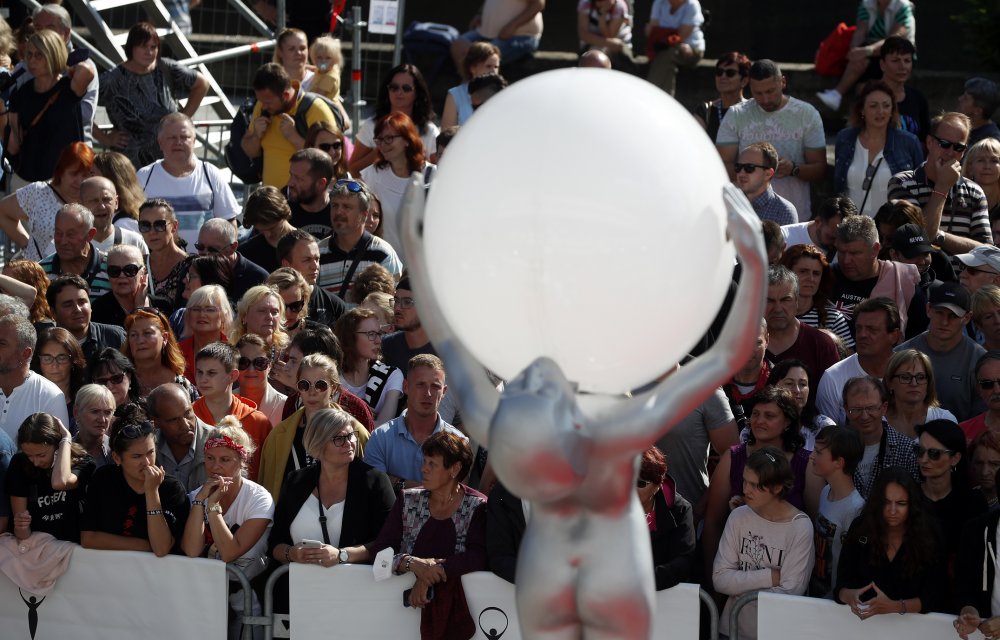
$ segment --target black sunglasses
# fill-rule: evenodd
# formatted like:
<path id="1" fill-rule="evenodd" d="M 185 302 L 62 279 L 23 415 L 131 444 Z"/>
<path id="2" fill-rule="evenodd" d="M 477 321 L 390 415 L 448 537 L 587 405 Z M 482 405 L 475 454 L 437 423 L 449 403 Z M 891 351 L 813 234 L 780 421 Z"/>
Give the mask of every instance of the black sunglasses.
<path id="1" fill-rule="evenodd" d="M 267 369 L 270 364 L 270 360 L 263 356 L 257 357 L 252 359 L 241 356 L 238 361 L 238 370 L 243 371 L 247 369 L 252 365 L 255 370 L 260 371 Z"/>
<path id="2" fill-rule="evenodd" d="M 932 135 L 940 146 L 941 148 L 947 150 L 952 149 L 959 153 L 964 152 L 967 148 L 966 144 L 954 142 L 943 139 L 936 136 Z"/>
<path id="3" fill-rule="evenodd" d="M 109 384 L 119 385 L 124 381 L 125 377 L 124 373 L 117 374 L 101 378 L 95 378 L 91 381 L 95 384 L 102 386 L 106 386 Z"/>
<path id="4" fill-rule="evenodd" d="M 157 220 L 153 221 L 138 221 L 138 228 L 141 233 L 148 233 L 154 230 L 158 232 L 165 232 L 167 228 L 167 220 Z"/>
<path id="5" fill-rule="evenodd" d="M 982 390 L 986 391 L 993 390 L 994 386 L 1000 383 L 1000 379 L 979 379 L 977 382 L 979 386 Z"/>
<path id="6" fill-rule="evenodd" d="M 336 141 L 331 143 L 322 143 L 317 145 L 317 148 L 327 153 L 334 149 L 338 150 L 338 151 L 342 149 L 343 145 L 341 141 Z"/>
<path id="7" fill-rule="evenodd" d="M 925 453 L 929 458 L 930 460 L 935 461 L 939 460 L 943 454 L 953 455 L 955 452 L 951 450 L 934 448 L 926 448 L 919 445 L 914 445 L 913 450 L 915 457 L 919 460 Z"/>
<path id="8" fill-rule="evenodd" d="M 716 77 L 720 77 L 725 76 L 731 78 L 737 75 L 744 76 L 744 74 L 741 70 L 735 69 L 730 69 L 716 68 L 715 73 Z"/>
<path id="9" fill-rule="evenodd" d="M 735 171 L 737 173 L 744 172 L 750 174 L 754 172 L 757 168 L 764 169 L 768 169 L 765 166 L 752 163 L 738 163 L 734 163 Z"/>
<path id="10" fill-rule="evenodd" d="M 320 392 L 326 392 L 330 387 L 329 383 L 325 380 L 318 380 L 314 383 L 311 383 L 307 380 L 298 380 L 297 387 L 300 392 L 308 392 L 313 386 Z"/>
<path id="11" fill-rule="evenodd" d="M 285 308 L 294 313 L 300 312 L 303 308 L 305 304 L 305 300 L 299 300 L 294 302 L 285 304 Z"/>
<path id="12" fill-rule="evenodd" d="M 195 247 L 199 252 L 206 251 L 210 254 L 214 255 L 222 253 L 223 249 L 212 246 L 205 245 L 200 243 L 195 243 Z"/>
<path id="13" fill-rule="evenodd" d="M 110 278 L 119 278 L 123 273 L 126 277 L 131 278 L 135 277 L 141 270 L 140 265 L 128 264 L 123 267 L 115 266 L 110 266 L 107 268 L 107 272 Z"/>

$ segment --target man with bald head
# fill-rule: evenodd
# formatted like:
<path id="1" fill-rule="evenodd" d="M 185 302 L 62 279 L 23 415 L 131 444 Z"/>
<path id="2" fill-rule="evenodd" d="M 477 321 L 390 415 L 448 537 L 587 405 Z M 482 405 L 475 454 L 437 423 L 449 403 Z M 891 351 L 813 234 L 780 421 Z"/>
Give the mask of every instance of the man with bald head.
<path id="1" fill-rule="evenodd" d="M 230 299 L 237 302 L 249 288 L 263 283 L 269 275 L 263 268 L 247 259 L 236 250 L 238 246 L 236 229 L 229 221 L 219 218 L 214 218 L 205 222 L 200 229 L 195 247 L 201 256 L 219 256 L 230 262 L 232 270 L 232 282 L 228 290 Z"/>
<path id="2" fill-rule="evenodd" d="M 585 67 L 611 69 L 612 65 L 611 61 L 607 55 L 603 51 L 596 49 L 590 49 L 581 55 L 578 65 L 580 67 L 587 68 Z"/>
<path id="3" fill-rule="evenodd" d="M 162 466 L 166 474 L 173 476 L 190 491 L 199 488 L 206 479 L 204 459 L 204 445 L 212 429 L 195 415 L 189 394 L 183 387 L 174 383 L 165 383 L 152 390 L 147 401 L 147 412 L 157 430 L 157 457 L 156 464 Z"/>
<path id="4" fill-rule="evenodd" d="M 63 206 L 56 214 L 54 229 L 54 252 L 41 260 L 40 265 L 52 281 L 63 275 L 78 275 L 84 279 L 90 287 L 91 302 L 110 291 L 110 284 L 107 272 L 107 255 L 93 242 L 97 232 L 94 226 L 94 214 L 82 204 L 72 203 Z"/>

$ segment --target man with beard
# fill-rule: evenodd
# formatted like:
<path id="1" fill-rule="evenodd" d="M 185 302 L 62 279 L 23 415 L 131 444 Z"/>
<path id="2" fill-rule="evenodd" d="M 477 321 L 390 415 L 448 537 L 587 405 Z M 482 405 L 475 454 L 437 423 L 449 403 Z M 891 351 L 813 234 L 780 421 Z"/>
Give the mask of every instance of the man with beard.
<path id="1" fill-rule="evenodd" d="M 332 231 L 329 208 L 330 204 L 329 188 L 334 175 L 334 165 L 329 155 L 316 148 L 308 148 L 297 151 L 291 156 L 287 192 L 287 197 L 291 210 L 290 225 L 309 233 L 319 240 L 326 238 Z"/>
<path id="2" fill-rule="evenodd" d="M 52 382 L 29 368 L 37 339 L 37 334 L 28 317 L 10 314 L 0 317 L 0 408 L 0 429 L 16 442 L 18 430 L 25 418 L 37 412 L 46 412 L 62 421 L 63 425 L 70 425 L 65 397 L 61 390 Z"/>
<path id="3" fill-rule="evenodd" d="M 204 445 L 210 434 L 211 427 L 202 422 L 195 414 L 188 391 L 174 383 L 166 383 L 155 388 L 148 397 L 147 412 L 157 430 L 157 465 L 162 466 L 165 473 L 176 478 L 189 492 L 200 487 L 206 479 L 204 459 Z"/>

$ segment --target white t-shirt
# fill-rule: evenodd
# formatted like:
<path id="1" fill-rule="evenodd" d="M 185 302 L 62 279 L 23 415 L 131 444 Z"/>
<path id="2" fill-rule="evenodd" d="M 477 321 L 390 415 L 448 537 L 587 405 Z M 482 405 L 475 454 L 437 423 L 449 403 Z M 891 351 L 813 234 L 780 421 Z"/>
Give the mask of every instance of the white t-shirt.
<path id="1" fill-rule="evenodd" d="M 238 495 L 227 511 L 223 514 L 223 518 L 230 530 L 237 525 L 241 526 L 249 520 L 260 519 L 273 520 L 274 510 L 274 502 L 269 492 L 260 485 L 244 478 Z M 263 571 L 266 565 L 268 531 L 266 530 L 253 546 L 234 562 L 251 579 Z M 188 494 L 190 499 L 194 501 L 201 486 Z"/>
<path id="2" fill-rule="evenodd" d="M 869 165 L 868 158 L 869 151 L 862 144 L 859 137 L 856 144 L 854 156 L 847 173 L 847 195 L 859 208 L 859 212 L 872 218 L 881 206 L 888 201 L 888 183 L 893 174 L 883 156 L 883 151 L 879 152 L 870 166 L 879 167 L 873 176 L 870 189 L 866 200 L 863 187 Z M 864 202 L 863 210 L 860 208 Z"/>
<path id="3" fill-rule="evenodd" d="M 785 225 L 780 227 L 782 235 L 786 245 L 786 249 L 797 245 L 810 244 L 814 243 L 808 232 L 808 226 L 811 222 L 801 222 L 793 224 Z"/>
<path id="4" fill-rule="evenodd" d="M 390 373 L 382 391 L 375 406 L 371 408 L 375 418 L 377 419 L 379 413 L 384 405 L 387 395 L 392 391 L 398 391 L 402 392 L 404 377 L 403 371 L 397 368 Z M 341 385 L 349 391 L 364 400 L 368 397 L 367 384 L 360 386 L 351 385 L 343 376 L 341 379 Z"/>
<path id="5" fill-rule="evenodd" d="M 16 443 L 18 430 L 25 419 L 34 413 L 45 412 L 59 419 L 66 426 L 70 425 L 66 401 L 64 395 L 57 385 L 33 371 L 29 371 L 27 377 L 23 383 L 13 389 L 9 397 L 0 389 L 0 427 Z"/>
<path id="6" fill-rule="evenodd" d="M 429 158 L 431 154 L 436 151 L 436 139 L 440 132 L 439 127 L 432 122 L 428 122 L 426 126 L 426 131 L 420 136 L 424 146 L 424 152 L 425 158 Z M 357 134 L 357 140 L 369 148 L 376 149 L 374 139 L 375 121 L 374 117 L 363 120 Z"/>
<path id="7" fill-rule="evenodd" d="M 827 590 L 823 597 L 833 599 L 833 589 L 837 582 L 837 567 L 844 537 L 851 523 L 860 513 L 865 501 L 855 488 L 848 496 L 835 501 L 828 499 L 831 489 L 830 485 L 825 485 L 821 491 L 818 515 L 814 524 L 816 533 L 816 563 L 814 569 L 814 577 L 823 588 Z"/>
<path id="8" fill-rule="evenodd" d="M 393 248 L 399 256 L 403 256 L 402 240 L 399 234 L 399 209 L 410 180 L 409 176 L 401 178 L 395 175 L 391 167 L 387 165 L 381 169 L 372 164 L 361 171 L 361 178 L 379 198 L 382 205 L 383 231 L 383 237 Z M 436 166 L 426 162 L 421 170 L 425 177 L 425 181 L 429 170 L 432 177 Z"/>
<path id="9" fill-rule="evenodd" d="M 214 165 L 199 160 L 194 171 L 183 177 L 174 177 L 161 166 L 163 161 L 159 160 L 140 169 L 137 174 L 138 180 L 148 198 L 163 198 L 173 206 L 179 223 L 178 234 L 187 241 L 187 252 L 197 253 L 195 246 L 201 226 L 207 220 L 214 217 L 229 220 L 237 217 L 241 209 L 229 185 Z"/>
<path id="10" fill-rule="evenodd" d="M 816 408 L 818 412 L 831 418 L 837 423 L 842 425 L 846 424 L 846 415 L 843 405 L 842 390 L 847 381 L 854 377 L 867 375 L 860 365 L 857 355 L 855 354 L 829 367 L 823 374 L 817 387 Z"/>
<path id="11" fill-rule="evenodd" d="M 317 497 L 310 494 L 294 518 L 289 528 L 290 536 L 294 544 L 306 539 L 324 542 L 322 528 L 319 521 L 319 501 Z M 326 524 L 331 546 L 339 546 L 346 500 L 343 500 L 324 510 L 327 519 Z"/>

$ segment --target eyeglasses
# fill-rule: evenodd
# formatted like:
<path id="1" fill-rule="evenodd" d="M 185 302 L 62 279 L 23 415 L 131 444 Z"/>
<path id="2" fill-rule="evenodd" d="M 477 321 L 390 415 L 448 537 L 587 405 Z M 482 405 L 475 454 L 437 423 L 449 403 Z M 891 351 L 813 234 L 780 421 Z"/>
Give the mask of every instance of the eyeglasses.
<path id="1" fill-rule="evenodd" d="M 918 445 L 913 445 L 913 451 L 915 456 L 918 460 L 926 454 L 930 460 L 935 461 L 939 460 L 943 454 L 952 455 L 955 453 L 953 450 L 933 448 L 928 448 Z"/>
<path id="2" fill-rule="evenodd" d="M 914 384 L 920 385 L 926 383 L 928 379 L 928 375 L 921 373 L 914 374 L 908 373 L 899 373 L 892 376 L 904 384 Z"/>
<path id="3" fill-rule="evenodd" d="M 167 228 L 167 220 L 161 220 L 149 221 L 138 221 L 138 228 L 141 233 L 148 233 L 152 231 L 161 232 L 166 232 Z"/>
<path id="4" fill-rule="evenodd" d="M 415 90 L 414 89 L 413 85 L 405 84 L 402 85 L 394 83 L 390 83 L 387 87 L 390 92 L 397 92 L 401 91 L 404 93 L 409 93 Z"/>
<path id="5" fill-rule="evenodd" d="M 92 378 L 92 383 L 102 386 L 106 386 L 110 384 L 114 385 L 118 385 L 123 383 L 125 379 L 125 374 L 122 373 L 117 374 L 101 378 Z"/>
<path id="6" fill-rule="evenodd" d="M 291 303 L 287 303 L 285 306 L 287 310 L 296 313 L 300 312 L 303 308 L 305 304 L 304 298 L 299 300 Z"/>
<path id="7" fill-rule="evenodd" d="M 750 163 L 740 163 L 738 162 L 734 164 L 736 174 L 743 172 L 749 174 L 753 173 L 757 168 L 764 169 L 769 168 L 761 165 Z"/>
<path id="8" fill-rule="evenodd" d="M 340 151 L 344 144 L 340 141 L 336 141 L 331 143 L 322 143 L 317 145 L 317 148 L 327 153 L 334 149 Z"/>
<path id="9" fill-rule="evenodd" d="M 297 386 L 298 390 L 304 393 L 309 392 L 311 388 L 315 387 L 316 390 L 322 393 L 327 391 L 331 385 L 325 380 L 319 379 L 314 384 L 307 380 L 303 379 L 298 381 Z"/>
<path id="10" fill-rule="evenodd" d="M 64 365 L 70 362 L 70 356 L 66 354 L 62 354 L 55 356 L 47 354 L 42 354 L 39 358 L 41 364 L 46 365 L 58 364 L 59 365 Z"/>
<path id="11" fill-rule="evenodd" d="M 224 248 L 220 248 L 212 246 L 205 245 L 200 243 L 195 243 L 195 248 L 200 252 L 206 252 L 213 255 L 220 254 L 224 252 Z"/>
<path id="12" fill-rule="evenodd" d="M 374 342 L 381 339 L 383 334 L 379 331 L 357 331 L 354 333 L 361 335 L 365 335 L 369 341 Z"/>
<path id="13" fill-rule="evenodd" d="M 730 78 L 738 75 L 742 77 L 745 75 L 741 70 L 737 69 L 731 69 L 716 68 L 715 73 L 716 77 L 720 77 L 724 76 Z"/>
<path id="14" fill-rule="evenodd" d="M 376 145 L 387 145 L 391 144 L 396 140 L 402 136 L 398 135 L 389 135 L 387 136 L 377 137 L 373 138 Z"/>
<path id="15" fill-rule="evenodd" d="M 334 188 L 346 187 L 349 192 L 354 193 L 362 193 L 366 192 L 366 187 L 363 183 L 351 180 L 341 179 L 335 183 Z"/>
<path id="16" fill-rule="evenodd" d="M 393 298 L 391 301 L 393 307 L 398 306 L 403 309 L 407 309 L 411 308 L 415 306 L 415 300 L 411 297 L 407 297 L 405 298 Z"/>
<path id="17" fill-rule="evenodd" d="M 860 407 L 853 407 L 846 410 L 847 414 L 852 418 L 860 417 L 862 414 L 866 414 L 870 416 L 876 415 L 880 410 L 882 405 L 870 405 L 872 406 Z"/>
<path id="18" fill-rule="evenodd" d="M 995 385 L 1000 384 L 1000 379 L 980 379 L 977 381 L 980 388 L 987 391 L 993 389 Z"/>
<path id="19" fill-rule="evenodd" d="M 237 367 L 241 372 L 247 369 L 252 365 L 255 370 L 260 371 L 266 370 L 270 364 L 270 360 L 266 357 L 262 356 L 251 359 L 246 357 L 241 356 L 238 361 Z"/>
<path id="20" fill-rule="evenodd" d="M 354 431 L 349 434 L 332 436 L 331 440 L 334 445 L 338 447 L 342 447 L 349 443 L 353 442 L 356 437 Z"/>
<path id="21" fill-rule="evenodd" d="M 134 264 L 129 264 L 122 267 L 116 266 L 108 266 L 107 271 L 109 278 L 117 278 L 123 275 L 128 278 L 133 278 L 141 271 L 142 267 Z"/>
<path id="22" fill-rule="evenodd" d="M 201 307 L 195 306 L 193 307 L 188 307 L 187 310 L 188 313 L 203 313 L 207 314 L 212 315 L 216 314 L 220 312 L 220 308 L 215 306 L 209 306 Z"/>
<path id="23" fill-rule="evenodd" d="M 954 142 L 932 135 L 942 149 L 947 150 L 952 149 L 956 152 L 960 153 L 965 151 L 968 145 L 966 144 Z"/>

